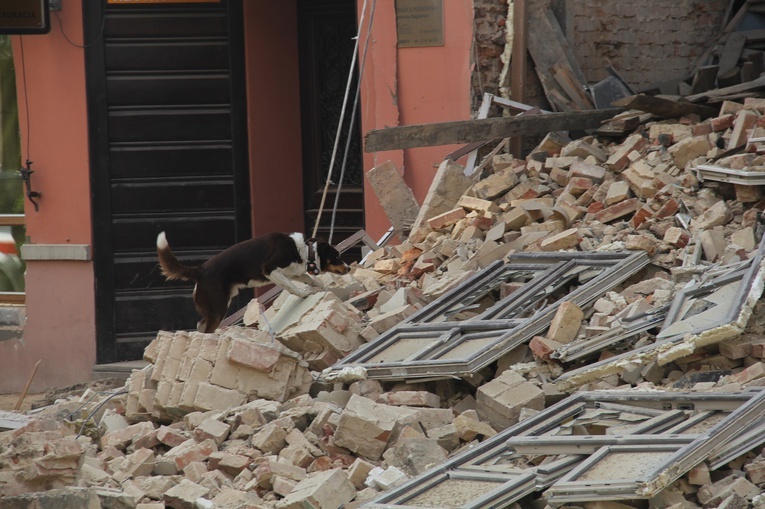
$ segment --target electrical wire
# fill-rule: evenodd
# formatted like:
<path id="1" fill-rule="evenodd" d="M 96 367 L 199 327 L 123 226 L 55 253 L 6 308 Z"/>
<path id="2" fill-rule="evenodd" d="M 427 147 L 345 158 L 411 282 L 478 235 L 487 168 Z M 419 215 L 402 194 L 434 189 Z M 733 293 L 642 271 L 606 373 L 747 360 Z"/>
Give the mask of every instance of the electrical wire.
<path id="1" fill-rule="evenodd" d="M 19 36 L 19 42 L 21 61 L 22 81 L 22 85 L 24 92 L 25 113 L 26 121 L 26 129 L 27 133 L 26 140 L 27 144 L 26 159 L 31 160 L 30 153 L 31 141 L 30 120 L 29 103 L 27 87 L 26 70 L 23 44 L 24 36 Z"/>
<path id="2" fill-rule="evenodd" d="M 103 406 L 113 398 L 119 395 L 126 394 L 129 392 L 126 390 L 113 393 L 107 392 L 98 392 L 95 394 L 109 394 L 109 396 L 97 405 L 92 411 L 84 420 L 82 425 L 78 433 L 75 438 L 79 438 L 82 434 L 87 423 L 100 409 Z M 93 399 L 95 395 L 92 397 L 75 412 L 76 412 L 83 408 L 88 403 Z M 74 413 L 74 412 L 68 416 L 71 417 Z"/>
<path id="3" fill-rule="evenodd" d="M 104 34 L 105 22 L 105 8 L 102 8 L 101 15 L 101 26 L 98 33 L 97 37 L 92 41 L 86 44 L 83 39 L 83 44 L 78 44 L 72 41 L 67 35 L 64 29 L 63 22 L 59 12 L 54 12 L 59 24 L 61 33 L 65 40 L 71 45 L 75 47 L 83 49 L 88 48 L 92 46 L 101 40 Z M 83 37 L 84 40 L 84 34 Z"/>
<path id="4" fill-rule="evenodd" d="M 356 117 L 359 102 L 361 85 L 369 42 L 370 40 L 376 5 L 376 0 L 373 0 L 364 47 L 362 53 L 356 90 L 353 107 L 349 124 L 348 134 L 341 167 L 341 171 L 337 186 L 330 225 L 330 230 L 328 238 L 328 242 L 332 244 L 336 216 L 339 204 L 340 195 L 346 169 L 349 151 L 353 130 L 352 130 Z"/>
<path id="5" fill-rule="evenodd" d="M 366 12 L 368 0 L 364 0 L 354 47 L 349 73 L 339 120 L 331 157 L 326 181 L 318 211 L 316 220 L 311 237 L 316 237 L 330 184 L 343 124 L 348 103 L 348 99 L 355 69 L 359 45 L 359 40 Z"/>

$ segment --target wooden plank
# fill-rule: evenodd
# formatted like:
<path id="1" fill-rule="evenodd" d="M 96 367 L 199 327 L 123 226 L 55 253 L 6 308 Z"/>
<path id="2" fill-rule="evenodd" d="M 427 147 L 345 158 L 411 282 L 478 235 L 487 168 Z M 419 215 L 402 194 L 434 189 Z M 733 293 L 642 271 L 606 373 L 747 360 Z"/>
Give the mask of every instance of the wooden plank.
<path id="1" fill-rule="evenodd" d="M 654 114 L 658 116 L 669 118 L 677 118 L 689 114 L 696 114 L 703 118 L 709 118 L 718 114 L 718 109 L 688 102 L 680 102 L 658 97 L 650 96 L 641 94 L 614 101 L 613 105 L 629 109 L 634 109 Z"/>
<path id="2" fill-rule="evenodd" d="M 631 116 L 633 117 L 622 118 L 618 118 L 606 123 L 596 130 L 595 129 L 595 134 L 603 136 L 609 136 L 622 137 L 632 132 L 641 124 L 641 120 L 640 116 Z"/>
<path id="3" fill-rule="evenodd" d="M 563 62 L 569 67 L 576 77 L 576 80 L 582 84 L 586 84 L 587 80 L 579 65 L 576 57 L 563 30 L 551 9 L 548 8 L 544 10 L 544 14 L 547 20 L 547 24 L 551 30 L 550 34 L 555 38 L 564 58 Z"/>
<path id="4" fill-rule="evenodd" d="M 528 8 L 528 24 L 535 29 L 528 31 L 528 49 L 535 64 L 535 70 L 541 81 L 545 94 L 553 107 L 560 110 L 570 110 L 575 103 L 569 99 L 564 101 L 560 100 L 560 95 L 567 97 L 566 91 L 556 82 L 552 68 L 557 64 L 569 67 L 583 89 L 585 83 L 583 75 L 555 17 L 547 8 Z"/>
<path id="5" fill-rule="evenodd" d="M 518 103 L 525 103 L 525 95 L 527 64 L 527 17 L 526 0 L 516 0 L 513 4 L 513 35 L 511 59 L 511 98 Z"/>
<path id="6" fill-rule="evenodd" d="M 765 41 L 765 29 L 754 29 L 750 30 L 745 30 L 737 32 L 728 37 L 732 37 L 734 35 L 741 35 L 745 37 L 747 43 L 753 43 Z"/>
<path id="7" fill-rule="evenodd" d="M 370 152 L 461 143 L 470 143 L 475 141 L 499 139 L 520 135 L 545 134 L 555 131 L 562 131 L 597 128 L 604 121 L 623 111 L 620 107 L 611 109 L 574 112 L 551 113 L 542 115 L 520 115 L 512 117 L 506 117 L 393 127 L 368 131 L 365 137 L 365 151 Z"/>
<path id="8" fill-rule="evenodd" d="M 747 39 L 746 35 L 740 32 L 734 32 L 728 37 L 720 57 L 718 75 L 724 75 L 736 67 Z"/>
<path id="9" fill-rule="evenodd" d="M 594 108 L 592 100 L 584 90 L 583 84 L 576 80 L 571 69 L 567 66 L 559 62 L 552 67 L 553 76 L 560 86 L 566 93 L 577 105 L 581 109 L 585 110 Z"/>
<path id="10" fill-rule="evenodd" d="M 765 87 L 765 76 L 762 76 L 749 82 L 722 88 L 715 89 L 697 94 L 687 96 L 685 99 L 691 102 L 696 102 L 713 98 L 727 96 L 744 93 L 751 92 Z"/>
<path id="11" fill-rule="evenodd" d="M 733 5 L 735 3 L 730 1 L 729 10 L 726 14 L 726 19 L 730 20 L 726 24 L 722 32 L 724 34 L 731 33 L 735 31 L 737 26 L 741 20 L 745 17 L 748 10 L 747 4 L 742 5 L 735 14 L 731 15 L 730 9 Z"/>
<path id="12" fill-rule="evenodd" d="M 511 98 L 515 103 L 525 104 L 526 73 L 528 69 L 527 18 L 527 0 L 514 0 L 513 5 L 513 43 L 511 55 Z M 523 139 L 519 135 L 510 140 L 510 151 L 516 157 L 520 157 L 522 152 Z"/>
<path id="13" fill-rule="evenodd" d="M 723 87 L 728 87 L 742 83 L 741 74 L 741 69 L 737 66 L 725 73 L 718 73 L 717 80 L 718 86 Z"/>
<path id="14" fill-rule="evenodd" d="M 696 94 L 707 91 L 714 88 L 717 74 L 719 69 L 718 65 L 711 65 L 707 66 L 704 66 L 698 69 L 694 76 L 691 87 L 691 94 Z"/>

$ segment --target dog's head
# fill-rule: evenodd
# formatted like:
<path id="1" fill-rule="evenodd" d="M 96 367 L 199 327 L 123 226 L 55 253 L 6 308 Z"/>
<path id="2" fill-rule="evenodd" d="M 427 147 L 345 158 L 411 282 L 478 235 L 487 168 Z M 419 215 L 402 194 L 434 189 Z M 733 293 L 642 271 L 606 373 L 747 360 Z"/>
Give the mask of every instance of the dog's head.
<path id="1" fill-rule="evenodd" d="M 320 266 L 319 268 L 321 272 L 329 272 L 341 275 L 346 274 L 349 269 L 348 265 L 342 260 L 340 254 L 335 248 L 325 241 L 319 239 L 315 240 L 317 257 Z"/>

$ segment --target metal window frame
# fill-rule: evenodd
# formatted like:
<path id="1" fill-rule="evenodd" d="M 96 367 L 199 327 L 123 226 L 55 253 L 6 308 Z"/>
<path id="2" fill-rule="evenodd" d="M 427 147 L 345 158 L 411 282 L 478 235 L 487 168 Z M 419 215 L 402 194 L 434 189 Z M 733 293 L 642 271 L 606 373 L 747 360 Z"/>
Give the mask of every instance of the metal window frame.
<path id="1" fill-rule="evenodd" d="M 569 502 L 634 499 L 642 486 L 650 482 L 664 471 L 668 460 L 677 455 L 683 448 L 683 444 L 659 444 L 655 445 L 623 445 L 602 447 L 555 483 L 545 493 L 546 501 L 557 504 Z M 619 454 L 637 454 L 644 453 L 662 454 L 662 460 L 651 470 L 634 477 L 595 479 L 591 478 L 581 479 L 585 475 L 592 472 L 600 462 L 605 461 L 612 455 Z"/>
<path id="2" fill-rule="evenodd" d="M 742 430 L 757 432 L 763 424 L 761 416 L 765 410 L 765 390 L 751 390 L 735 393 L 707 393 L 636 391 L 604 391 L 580 392 L 519 423 L 396 488 L 384 493 L 362 507 L 370 509 L 415 509 L 406 502 L 449 475 L 465 477 L 472 472 L 477 480 L 490 475 L 520 476 L 509 480 L 505 489 L 486 494 L 461 507 L 494 507 L 507 505 L 533 493 L 542 494 L 552 503 L 599 500 L 651 498 L 712 454 L 731 449 Z M 619 482 L 593 480 L 577 481 L 596 463 L 596 459 L 618 451 L 668 452 L 657 466 L 638 478 Z M 579 419 L 587 421 L 598 410 L 644 415 L 647 420 L 628 435 L 555 436 L 561 427 Z M 535 454 L 550 451 L 551 462 L 527 468 L 520 468 L 512 462 L 530 451 Z M 701 433 L 683 433 L 713 416 L 728 414 Z M 684 416 L 684 421 L 668 428 L 648 425 L 668 416 Z M 526 480 L 529 474 L 536 478 L 535 489 L 530 491 Z M 536 449 L 514 449 L 525 445 Z"/>
<path id="3" fill-rule="evenodd" d="M 679 291 L 673 300 L 656 341 L 652 344 L 639 348 L 565 372 L 554 381 L 563 391 L 599 378 L 623 371 L 629 364 L 650 362 L 662 358 L 665 363 L 688 354 L 688 350 L 717 343 L 735 337 L 743 332 L 749 319 L 753 305 L 762 296 L 765 283 L 765 236 L 763 236 L 753 257 L 746 261 L 729 267 L 722 267 L 711 271 L 707 279 Z M 712 291 L 716 288 L 727 284 L 739 284 L 738 288 L 731 300 L 732 306 L 725 311 L 719 319 L 702 328 L 692 327 L 693 332 L 684 332 L 670 335 L 662 333 L 680 320 L 682 312 L 689 302 Z"/>
<path id="4" fill-rule="evenodd" d="M 583 308 L 649 264 L 649 257 L 642 251 L 610 253 L 565 252 L 561 253 L 522 253 L 510 256 L 506 263 L 495 261 L 459 287 L 451 290 L 379 337 L 339 361 L 324 373 L 330 375 L 347 367 L 364 367 L 367 378 L 394 380 L 402 379 L 470 376 L 511 350 L 544 331 L 563 302 L 570 301 Z M 508 280 L 531 277 L 528 281 L 519 289 L 467 321 L 447 321 L 451 316 L 475 304 Z M 464 357 L 447 356 L 471 340 L 490 338 Z M 407 341 L 412 342 L 421 341 L 420 346 L 385 360 L 384 355 Z M 550 302 L 544 300 L 578 278 L 585 280 L 574 290 Z"/>

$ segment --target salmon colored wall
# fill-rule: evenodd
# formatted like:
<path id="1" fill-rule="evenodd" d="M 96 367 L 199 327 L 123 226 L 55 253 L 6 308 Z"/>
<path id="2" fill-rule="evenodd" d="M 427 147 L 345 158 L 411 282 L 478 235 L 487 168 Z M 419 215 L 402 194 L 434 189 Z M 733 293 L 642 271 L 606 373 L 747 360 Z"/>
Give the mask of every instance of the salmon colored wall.
<path id="1" fill-rule="evenodd" d="M 249 143 L 253 236 L 275 231 L 294 232 L 304 230 L 301 138 L 300 123 L 300 93 L 297 30 L 297 9 L 295 0 L 248 0 L 244 2 L 245 47 L 249 133 Z"/>
<path id="2" fill-rule="evenodd" d="M 443 0 L 445 45 L 433 47 L 396 48 L 396 24 L 394 2 L 377 2 L 362 83 L 362 129 L 364 134 L 373 129 L 396 126 L 463 120 L 470 119 L 470 93 L 471 56 L 473 28 L 473 0 Z M 423 202 L 440 161 L 460 145 L 451 145 L 384 152 L 364 155 L 365 171 L 390 159 L 396 164 L 419 203 Z M 366 229 L 376 240 L 389 228 L 390 224 L 370 187 L 365 182 Z M 366 37 L 367 24 L 362 21 L 362 42 Z M 358 0 L 358 11 L 361 16 L 363 0 Z"/>
<path id="3" fill-rule="evenodd" d="M 40 244 L 91 244 L 89 168 L 84 60 L 84 50 L 67 43 L 56 18 L 52 16 L 52 28 L 50 34 L 13 37 L 22 142 L 22 159 L 30 158 L 33 162 L 32 188 L 42 193 L 38 213 L 27 200 L 25 206 L 28 242 Z M 42 360 L 31 389 L 35 392 L 88 380 L 95 360 L 95 319 L 93 267 L 91 262 L 55 261 L 31 261 L 27 263 L 26 284 L 26 306 L 27 320 L 22 340 L 0 341 L 0 392 L 15 391 L 23 387 L 36 362 Z M 75 42 L 82 44 L 82 17 L 80 0 L 67 0 L 60 14 L 66 35 Z"/>

